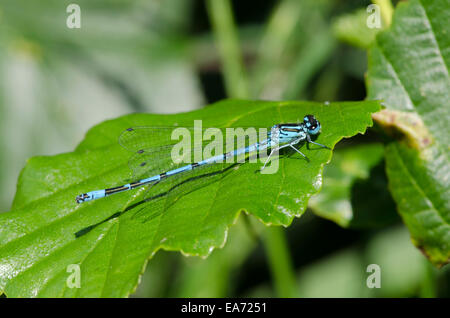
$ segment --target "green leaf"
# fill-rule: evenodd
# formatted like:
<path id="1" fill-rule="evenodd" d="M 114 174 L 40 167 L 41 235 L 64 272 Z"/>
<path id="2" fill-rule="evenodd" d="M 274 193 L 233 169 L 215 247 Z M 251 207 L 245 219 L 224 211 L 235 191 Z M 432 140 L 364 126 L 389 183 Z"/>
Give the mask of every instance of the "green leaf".
<path id="1" fill-rule="evenodd" d="M 384 99 L 387 109 L 374 116 L 378 123 L 400 141 L 389 144 L 386 148 L 386 160 L 390 189 L 398 207 L 399 212 L 410 231 L 414 244 L 424 252 L 433 264 L 440 266 L 450 261 L 450 166 L 449 161 L 450 127 L 447 122 L 450 117 L 450 81 L 449 76 L 450 54 L 450 39 L 448 35 L 450 16 L 448 1 L 444 0 L 428 1 L 413 0 L 406 3 L 400 3 L 395 12 L 391 29 L 378 35 L 374 46 L 370 51 L 367 84 L 369 98 Z"/>
<path id="2" fill-rule="evenodd" d="M 331 158 L 332 152 L 322 148 L 301 148 L 309 158 L 309 162 L 294 155 L 279 159 L 279 172 L 272 174 L 254 173 L 261 165 L 243 164 L 222 174 L 219 181 L 182 196 L 161 214 L 143 221 L 136 217 L 136 209 L 133 205 L 144 197 L 145 189 L 124 192 L 107 198 L 77 205 L 74 199 L 79 193 L 124 184 L 130 177 L 128 165 L 129 154 L 116 141 L 122 131 L 133 126 L 192 126 L 194 120 L 203 119 L 203 127 L 237 127 L 244 126 L 269 127 L 276 123 L 295 122 L 306 114 L 314 114 L 322 123 L 322 132 L 316 141 L 333 147 L 340 139 L 364 132 L 372 123 L 371 113 L 380 110 L 380 102 L 374 101 L 323 104 L 310 102 L 270 102 L 227 100 L 197 111 L 173 115 L 134 114 L 105 122 L 91 129 L 75 152 L 49 157 L 31 158 L 20 176 L 13 211 L 0 215 L 0 289 L 10 297 L 31 296 L 96 297 L 100 296 L 121 297 L 129 295 L 135 288 L 149 258 L 160 249 L 179 251 L 187 255 L 207 256 L 215 248 L 225 245 L 228 229 L 236 220 L 241 210 L 251 214 L 266 224 L 288 225 L 305 211 L 310 196 L 318 192 L 322 184 L 322 168 Z M 71 273 L 66 273 L 69 264 L 79 264 L 81 271 L 81 288 L 67 288 L 66 281 Z M 151 190 L 158 190 L 159 185 Z"/>
<path id="3" fill-rule="evenodd" d="M 331 163 L 325 167 L 323 175 L 325 182 L 319 195 L 312 197 L 309 204 L 315 214 L 333 221 L 343 227 L 380 227 L 391 223 L 398 218 L 393 200 L 388 193 L 383 161 L 384 147 L 379 143 L 369 143 L 335 150 Z"/>

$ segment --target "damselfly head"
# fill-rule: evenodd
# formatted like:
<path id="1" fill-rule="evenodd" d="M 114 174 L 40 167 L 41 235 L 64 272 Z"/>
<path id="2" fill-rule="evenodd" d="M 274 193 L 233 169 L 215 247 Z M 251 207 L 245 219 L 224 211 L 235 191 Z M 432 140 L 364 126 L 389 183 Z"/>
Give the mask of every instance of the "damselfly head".
<path id="1" fill-rule="evenodd" d="M 319 133 L 320 131 L 321 126 L 318 120 L 312 115 L 306 115 L 303 120 L 305 126 L 307 130 L 310 135 L 315 135 Z"/>

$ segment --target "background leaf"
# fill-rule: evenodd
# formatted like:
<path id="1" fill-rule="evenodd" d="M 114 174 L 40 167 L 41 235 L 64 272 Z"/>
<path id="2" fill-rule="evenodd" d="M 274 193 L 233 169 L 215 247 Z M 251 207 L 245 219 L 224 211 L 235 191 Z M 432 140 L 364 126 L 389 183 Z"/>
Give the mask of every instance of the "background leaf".
<path id="1" fill-rule="evenodd" d="M 363 132 L 372 122 L 370 114 L 380 109 L 379 101 L 347 102 L 326 104 L 307 102 L 263 102 L 228 100 L 197 111 L 174 115 L 133 114 L 102 123 L 91 130 L 75 152 L 49 157 L 37 157 L 30 159 L 20 177 L 12 212 L 0 215 L 0 288 L 10 297 L 49 296 L 108 296 L 113 297 L 126 296 L 134 290 L 148 259 L 159 249 L 176 250 L 188 255 L 207 255 L 216 247 L 224 246 L 229 225 L 235 222 L 240 211 L 245 210 L 267 224 L 288 226 L 295 216 L 300 216 L 306 208 L 309 197 L 318 192 L 321 186 L 323 165 L 331 159 L 331 150 L 301 148 L 310 159 L 309 163 L 291 156 L 280 161 L 279 173 L 271 175 L 255 174 L 255 164 L 243 165 L 222 177 L 220 181 L 185 195 L 161 215 L 146 222 L 142 222 L 133 217 L 133 210 L 129 204 L 143 198 L 143 191 L 123 193 L 87 204 L 78 205 L 73 201 L 76 195 L 91 189 L 107 187 L 124 183 L 129 177 L 127 162 L 130 155 L 117 144 L 117 136 L 125 129 L 131 126 L 153 125 L 192 126 L 193 119 L 202 119 L 204 127 L 248 126 L 253 125 L 268 127 L 279 122 L 295 122 L 305 114 L 314 113 L 320 121 L 323 127 L 317 141 L 332 147 L 341 139 Z M 79 264 L 81 268 L 81 289 L 66 289 L 67 269 L 68 264 Z"/>
<path id="2" fill-rule="evenodd" d="M 311 198 L 309 205 L 317 215 L 333 221 L 344 227 L 369 228 L 385 226 L 392 223 L 398 219 L 395 209 L 395 205 L 387 189 L 387 182 L 384 170 L 384 163 L 383 159 L 384 151 L 383 145 L 379 143 L 368 143 L 335 150 L 331 164 L 324 167 L 324 179 L 328 181 L 323 185 L 320 194 Z"/>
<path id="3" fill-rule="evenodd" d="M 393 142 L 386 147 L 386 162 L 391 192 L 397 204 L 399 212 L 410 231 L 414 244 L 423 251 L 434 264 L 439 266 L 450 261 L 450 164 L 449 160 L 450 128 L 447 121 L 450 117 L 450 83 L 449 76 L 450 54 L 450 41 L 447 24 L 450 18 L 450 11 L 446 0 L 413 0 L 406 3 L 400 3 L 395 12 L 391 29 L 378 35 L 374 46 L 370 51 L 367 84 L 369 98 L 384 99 L 387 109 L 374 117 L 389 132 L 393 132 L 400 142 Z"/>

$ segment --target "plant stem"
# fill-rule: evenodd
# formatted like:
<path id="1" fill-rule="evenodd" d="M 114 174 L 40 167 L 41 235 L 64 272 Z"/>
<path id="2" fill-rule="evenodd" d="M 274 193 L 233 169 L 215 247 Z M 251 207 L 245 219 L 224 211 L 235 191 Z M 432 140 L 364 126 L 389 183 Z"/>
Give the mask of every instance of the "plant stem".
<path id="1" fill-rule="evenodd" d="M 304 91 L 311 79 L 326 62 L 330 57 L 336 46 L 336 41 L 335 39 L 328 30 L 317 30 L 315 38 L 310 40 L 308 49 L 302 51 L 298 58 L 297 62 L 293 64 L 290 77 L 282 96 L 286 100 L 292 100 L 300 97 L 304 97 Z"/>
<path id="2" fill-rule="evenodd" d="M 280 297 L 286 298 L 289 297 L 296 297 L 296 281 L 295 276 L 285 235 L 284 229 L 276 226 L 271 226 L 267 228 L 265 235 L 264 242 L 269 262 L 270 267 L 274 281 L 276 293 Z"/>
<path id="3" fill-rule="evenodd" d="M 244 73 L 244 69 L 241 55 L 240 54 L 239 44 L 236 27 L 235 27 L 231 5 L 229 0 L 206 0 L 207 9 L 216 39 L 219 51 L 222 59 L 226 90 L 229 97 L 238 98 L 249 98 L 247 83 Z"/>
<path id="4" fill-rule="evenodd" d="M 425 264 L 424 267 L 424 272 L 421 289 L 420 290 L 420 297 L 425 298 L 435 298 L 436 296 L 436 270 L 432 264 L 427 260 L 424 261 Z"/>
<path id="5" fill-rule="evenodd" d="M 380 6 L 381 16 L 385 25 L 385 27 L 389 27 L 391 25 L 392 17 L 394 9 L 391 0 L 372 0 L 373 3 L 379 6 Z"/>
<path id="6" fill-rule="evenodd" d="M 249 98 L 249 92 L 238 41 L 237 31 L 234 22 L 232 8 L 229 0 L 206 0 L 207 9 L 220 52 L 222 60 L 227 93 L 229 97 L 238 98 Z M 295 297 L 295 277 L 284 232 L 281 228 L 272 226 L 266 227 L 263 241 L 266 251 L 274 281 L 276 292 L 279 297 Z"/>

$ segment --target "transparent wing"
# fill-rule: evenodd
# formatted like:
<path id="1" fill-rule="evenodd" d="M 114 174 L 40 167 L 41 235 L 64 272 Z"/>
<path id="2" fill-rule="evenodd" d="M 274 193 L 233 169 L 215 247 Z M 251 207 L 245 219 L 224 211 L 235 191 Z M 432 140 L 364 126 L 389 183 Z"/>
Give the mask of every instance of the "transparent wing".
<path id="1" fill-rule="evenodd" d="M 170 177 L 150 186 L 147 190 L 143 200 L 134 208 L 133 217 L 141 222 L 146 222 L 160 216 L 165 212 L 182 197 L 187 194 L 191 193 L 220 180 L 233 172 L 235 167 L 240 164 L 226 163 L 221 163 L 202 166 L 191 171 L 178 174 Z"/>
<path id="2" fill-rule="evenodd" d="M 171 151 L 172 147 L 165 146 L 161 147 L 142 149 L 132 154 L 128 162 L 128 165 L 132 173 L 131 179 L 134 181 L 152 176 L 158 174 L 162 173 L 169 170 L 175 169 L 176 164 L 174 162 L 171 158 Z"/>
<path id="3" fill-rule="evenodd" d="M 209 128 L 189 127 L 165 126 L 139 126 L 129 128 L 122 132 L 118 141 L 122 147 L 132 152 L 136 152 L 140 150 L 158 147 L 165 145 L 167 146 L 176 144 L 183 134 L 189 134 L 193 137 L 196 133 L 202 136 L 210 136 L 216 132 L 220 131 L 224 139 L 226 135 L 226 128 L 215 128 L 209 127 Z M 255 129 L 258 133 L 262 128 L 269 132 L 271 128 L 263 127 L 238 126 L 233 128 L 242 128 L 246 131 L 249 129 Z"/>
<path id="4" fill-rule="evenodd" d="M 133 179 L 137 180 L 165 172 L 217 155 L 249 145 L 255 141 L 244 137 L 244 144 L 240 144 L 236 138 L 228 142 L 223 129 L 214 129 L 206 128 L 199 130 L 203 137 L 198 145 L 193 139 L 181 152 L 173 147 L 179 143 L 179 139 L 173 140 L 173 130 L 179 127 L 136 127 L 125 130 L 119 138 L 119 143 L 126 149 L 133 152 L 129 160 L 129 166 L 133 173 Z M 196 167 L 191 170 L 167 177 L 156 183 L 148 185 L 143 196 L 143 200 L 133 207 L 135 217 L 140 219 L 144 222 L 161 214 L 168 209 L 181 197 L 220 179 L 233 171 L 232 167 L 239 164 L 223 162 Z M 188 134 L 192 138 L 199 129 L 192 127 L 182 127 L 181 135 Z M 220 143 L 211 148 L 212 141 Z M 210 136 L 220 132 L 219 136 Z M 247 154 L 247 157 L 255 154 Z"/>
<path id="5" fill-rule="evenodd" d="M 223 152 L 225 147 L 218 147 L 215 151 L 211 151 L 211 156 L 204 153 L 206 141 L 199 146 L 182 149 L 174 149 L 174 145 L 167 145 L 151 148 L 141 149 L 131 155 L 128 164 L 132 174 L 131 178 L 135 181 L 171 170 L 176 169 L 189 164 L 200 161 L 208 157 L 224 153 Z"/>
<path id="6" fill-rule="evenodd" d="M 137 152 L 144 149 L 150 149 L 159 147 L 162 145 L 174 145 L 177 141 L 171 140 L 172 132 L 178 127 L 153 127 L 143 126 L 141 127 L 135 127 L 129 128 L 122 132 L 120 136 L 118 141 L 121 146 L 128 150 L 132 152 Z"/>
<path id="7" fill-rule="evenodd" d="M 224 129 L 210 128 L 199 129 L 192 127 L 134 127 L 124 131 L 119 138 L 119 143 L 126 149 L 133 152 L 129 160 L 129 166 L 132 173 L 132 179 L 136 180 L 142 177 L 147 177 L 181 167 L 182 166 L 205 159 L 211 156 L 222 154 L 227 151 L 241 147 L 247 146 L 258 139 L 252 140 L 246 136 L 240 142 L 236 139 L 226 140 L 226 135 Z M 185 138 L 187 143 L 180 144 L 180 139 Z M 174 129 L 182 129 L 175 132 L 174 134 Z M 202 135 L 195 136 L 196 132 Z M 173 148 L 177 145 L 176 149 Z"/>

